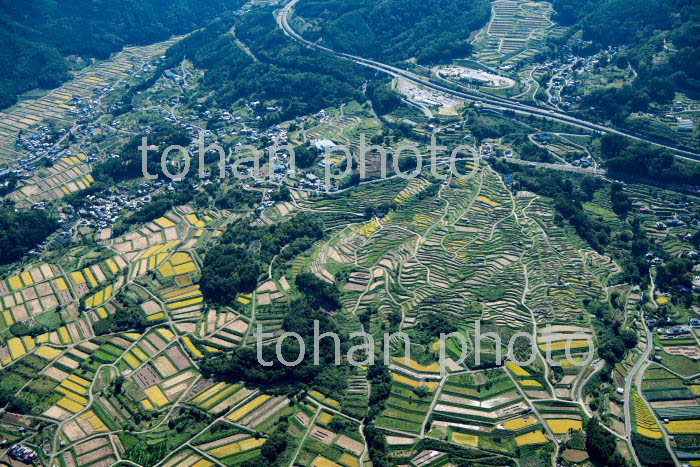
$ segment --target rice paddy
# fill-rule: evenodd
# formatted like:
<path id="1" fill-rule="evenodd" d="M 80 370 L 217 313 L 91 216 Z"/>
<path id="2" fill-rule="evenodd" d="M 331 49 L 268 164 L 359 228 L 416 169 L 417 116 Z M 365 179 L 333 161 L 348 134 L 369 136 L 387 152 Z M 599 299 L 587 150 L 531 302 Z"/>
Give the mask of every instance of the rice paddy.
<path id="1" fill-rule="evenodd" d="M 543 47 L 545 38 L 554 31 L 559 32 L 549 17 L 552 12 L 550 3 L 536 3 L 513 0 L 498 0 L 492 4 L 492 17 L 488 25 L 478 34 L 476 40 L 479 61 L 489 66 L 495 66 L 501 64 L 511 64 L 530 59 Z"/>
<path id="2" fill-rule="evenodd" d="M 513 188 L 485 162 L 466 161 L 462 167 L 470 175 L 442 183 L 426 176 L 407 181 L 396 178 L 360 185 L 325 197 L 291 188 L 291 199 L 248 218 L 242 214 L 187 203 L 113 237 L 110 228 L 50 263 L 22 266 L 0 281 L 1 330 L 9 334 L 12 325 L 51 318 L 56 324 L 40 334 L 6 339 L 0 349 L 1 364 L 10 372 L 28 362 L 36 366 L 45 395 L 32 413 L 62 426 L 58 436 L 67 446 L 64 463 L 81 462 L 77 447 L 100 439 L 84 452 L 99 459 L 135 459 L 135 452 L 158 451 L 163 466 L 239 465 L 260 455 L 272 433 L 282 426 L 289 445 L 280 464 L 359 466 L 368 459 L 361 423 L 372 409 L 372 368 L 350 369 L 344 381 L 287 395 L 225 375 L 210 375 L 209 358 L 222 357 L 222 362 L 251 348 L 258 325 L 271 334 L 264 345 L 274 344 L 288 322 L 288 304 L 299 296 L 295 280 L 302 271 L 337 284 L 342 309 L 326 313 L 344 332 L 388 330 L 404 330 L 414 342 L 411 359 L 404 359 L 400 338 L 390 341 L 386 400 L 377 408 L 373 424 L 400 465 L 444 465 L 454 460 L 449 449 L 464 449 L 490 465 L 514 464 L 517 453 L 539 455 L 583 428 L 584 419 L 575 390 L 589 370 L 564 362 L 556 370 L 539 358 L 529 364 L 476 365 L 475 357 L 493 358 L 499 348 L 492 338 L 481 340 L 481 354 L 475 354 L 475 320 L 503 341 L 517 331 L 537 329 L 535 350 L 561 361 L 566 342 L 579 362 L 596 336 L 584 304 L 607 298 L 618 264 L 589 248 L 558 220 L 550 200 Z M 324 222 L 327 235 L 287 262 L 275 261 L 260 276 L 256 285 L 224 305 L 207 302 L 201 277 L 208 250 L 236 219 L 252 226 L 270 226 L 306 210 Z M 498 63 L 523 60 L 550 28 L 548 6 L 498 0 L 488 34 L 498 40 Z M 649 383 L 635 400 L 635 431 L 652 439 L 662 436 L 650 410 L 671 420 L 668 431 L 686 435 L 699 416 L 692 407 L 652 405 L 682 396 L 686 402 L 690 387 L 665 377 Z M 27 203 L 87 188 L 90 165 L 78 154 L 62 160 L 42 178 L 24 186 Z M 326 123 L 304 127 L 304 137 L 323 137 L 330 131 L 355 144 L 358 130 L 367 127 L 379 133 L 378 123 L 354 109 L 347 115 L 334 114 Z M 446 342 L 447 372 L 438 365 L 439 342 L 424 329 L 435 322 L 448 324 L 465 338 L 468 358 L 460 364 L 461 343 L 455 337 Z M 130 331 L 101 330 L 127 311 L 141 314 L 145 325 Z M 28 401 L 36 392 L 37 383 L 19 391 Z M 383 202 L 393 206 L 388 215 L 375 212 Z M 261 246 L 253 242 L 245 247 L 254 252 Z M 181 440 L 175 448 L 162 440 Z"/>

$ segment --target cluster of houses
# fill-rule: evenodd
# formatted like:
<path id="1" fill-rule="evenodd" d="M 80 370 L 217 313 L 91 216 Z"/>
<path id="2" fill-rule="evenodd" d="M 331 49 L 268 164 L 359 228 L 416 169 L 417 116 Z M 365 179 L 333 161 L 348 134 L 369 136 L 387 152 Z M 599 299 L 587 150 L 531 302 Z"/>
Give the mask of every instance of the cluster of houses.
<path id="1" fill-rule="evenodd" d="M 16 444 L 9 449 L 8 453 L 9 457 L 20 462 L 28 464 L 32 463 L 34 460 L 38 458 L 38 453 L 34 450 L 26 445 L 20 444 Z"/>
<path id="2" fill-rule="evenodd" d="M 594 72 L 611 61 L 620 52 L 619 48 L 611 47 L 593 56 L 585 57 L 576 56 L 570 53 L 564 55 L 560 58 L 546 62 L 538 67 L 536 71 L 548 73 L 551 77 L 547 86 L 552 97 L 551 102 L 563 110 L 568 110 L 576 103 L 581 102 L 582 96 L 579 91 L 582 85 L 582 78 L 585 73 Z M 678 113 L 699 109 L 697 107 L 681 101 L 676 101 L 666 109 L 659 110 L 657 116 L 663 120 L 676 127 L 678 132 L 685 133 L 694 133 L 697 123 L 693 120 Z M 582 41 L 581 45 L 586 45 Z"/>
<path id="3" fill-rule="evenodd" d="M 536 71 L 545 72 L 551 76 L 548 87 L 552 96 L 552 102 L 562 109 L 567 110 L 576 102 L 580 101 L 580 96 L 576 95 L 575 91 L 579 89 L 581 85 L 581 77 L 586 73 L 593 71 L 603 64 L 610 62 L 619 51 L 619 48 L 611 47 L 606 50 L 599 53 L 593 56 L 582 57 L 571 54 L 567 54 L 559 58 L 546 62 L 538 67 Z M 584 45 L 583 40 L 581 45 Z"/>
<path id="4" fill-rule="evenodd" d="M 72 97 L 68 104 L 72 108 L 68 109 L 68 113 L 73 116 L 78 124 L 82 124 L 95 119 L 101 115 L 102 113 L 100 102 L 102 97 L 115 89 L 111 86 L 108 86 L 95 91 L 95 96 L 87 98 L 80 96 L 76 96 Z"/>
<path id="5" fill-rule="evenodd" d="M 7 173 L 13 173 L 18 179 L 33 177 L 35 168 L 31 167 L 42 159 L 48 159 L 53 160 L 59 157 L 61 150 L 56 144 L 65 137 L 68 130 L 64 129 L 58 129 L 48 126 L 42 126 L 37 128 L 35 132 L 30 134 L 19 133 L 16 142 L 17 146 L 25 150 L 28 154 L 20 159 L 12 166 L 4 171 Z"/>

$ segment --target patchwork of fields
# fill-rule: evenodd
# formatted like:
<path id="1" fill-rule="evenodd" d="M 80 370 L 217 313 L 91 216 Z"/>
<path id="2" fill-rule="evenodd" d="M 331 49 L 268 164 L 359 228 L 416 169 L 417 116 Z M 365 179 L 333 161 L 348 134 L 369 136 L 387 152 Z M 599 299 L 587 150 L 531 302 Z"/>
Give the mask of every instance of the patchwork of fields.
<path id="1" fill-rule="evenodd" d="M 67 128 L 73 126 L 78 114 L 78 107 L 92 98 L 100 91 L 130 76 L 135 67 L 139 67 L 153 57 L 163 55 L 166 50 L 180 38 L 174 38 L 168 41 L 144 47 L 128 47 L 110 59 L 84 69 L 74 74 L 74 79 L 42 97 L 23 100 L 13 107 L 0 112 L 0 166 L 8 165 L 23 155 L 15 147 L 15 141 L 18 133 L 22 131 L 25 136 L 31 136 L 35 127 L 52 122 Z M 43 191 L 44 186 L 39 186 L 35 189 Z M 51 184 L 51 179 L 42 182 Z M 52 188 L 60 188 L 60 186 L 52 186 Z"/>
<path id="2" fill-rule="evenodd" d="M 503 64 L 514 64 L 531 58 L 539 52 L 547 36 L 558 31 L 554 24 L 549 18 L 552 12 L 551 5 L 546 2 L 534 2 L 515 0 L 498 0 L 492 3 L 492 14 L 491 21 L 477 36 L 475 40 L 478 52 L 477 56 L 479 61 L 488 66 L 495 66 Z"/>

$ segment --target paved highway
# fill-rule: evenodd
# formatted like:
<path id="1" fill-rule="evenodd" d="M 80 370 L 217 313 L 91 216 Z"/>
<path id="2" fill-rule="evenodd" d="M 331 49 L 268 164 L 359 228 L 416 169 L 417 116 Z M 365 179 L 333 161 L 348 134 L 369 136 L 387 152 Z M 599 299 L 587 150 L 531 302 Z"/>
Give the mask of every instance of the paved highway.
<path id="1" fill-rule="evenodd" d="M 441 85 L 431 81 L 427 78 L 402 69 L 364 58 L 335 51 L 326 47 L 307 40 L 297 33 L 289 24 L 289 17 L 294 7 L 299 0 L 293 0 L 278 12 L 277 21 L 279 27 L 289 36 L 307 45 L 327 52 L 339 57 L 350 60 L 358 64 L 380 71 L 395 77 L 401 77 L 413 83 L 456 97 L 480 103 L 483 107 L 499 110 L 509 110 L 521 115 L 530 115 L 543 118 L 596 132 L 614 133 L 674 151 L 678 157 L 695 161 L 700 161 L 700 153 L 670 144 L 653 140 L 648 137 L 580 119 L 559 111 L 549 110 L 522 103 L 516 100 L 489 95 L 478 91 L 462 88 L 458 90 Z"/>

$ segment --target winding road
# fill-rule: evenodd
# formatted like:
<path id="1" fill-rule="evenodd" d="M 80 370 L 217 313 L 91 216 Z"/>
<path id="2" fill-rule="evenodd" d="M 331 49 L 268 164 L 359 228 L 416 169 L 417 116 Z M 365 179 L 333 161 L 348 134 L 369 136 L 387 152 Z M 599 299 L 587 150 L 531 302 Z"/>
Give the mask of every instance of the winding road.
<path id="1" fill-rule="evenodd" d="M 508 110 L 520 115 L 541 117 L 545 119 L 595 132 L 613 133 L 674 151 L 677 157 L 698 162 L 700 158 L 700 153 L 668 143 L 654 140 L 646 136 L 588 121 L 575 117 L 560 111 L 551 110 L 525 104 L 516 100 L 503 97 L 494 96 L 477 91 L 460 87 L 456 90 L 431 81 L 427 78 L 405 70 L 372 60 L 336 51 L 305 39 L 293 29 L 289 23 L 289 17 L 299 0 L 293 0 L 277 12 L 277 23 L 286 35 L 311 47 L 330 53 L 338 57 L 352 61 L 360 65 L 380 71 L 394 77 L 400 77 L 415 84 L 435 90 L 451 96 L 477 102 L 483 107 L 502 111 Z"/>

